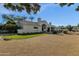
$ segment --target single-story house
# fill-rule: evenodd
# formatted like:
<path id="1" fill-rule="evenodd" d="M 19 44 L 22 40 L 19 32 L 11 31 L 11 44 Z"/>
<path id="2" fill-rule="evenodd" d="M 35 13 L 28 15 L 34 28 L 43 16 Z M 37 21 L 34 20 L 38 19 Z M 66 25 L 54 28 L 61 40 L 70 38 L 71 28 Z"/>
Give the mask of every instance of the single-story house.
<path id="1" fill-rule="evenodd" d="M 51 27 L 53 26 L 49 23 L 47 21 L 38 19 L 37 22 L 29 21 L 23 20 L 17 21 L 17 25 L 21 26 L 22 28 L 17 30 L 18 33 L 35 33 L 39 32 L 37 33 L 42 32 L 51 32 Z"/>

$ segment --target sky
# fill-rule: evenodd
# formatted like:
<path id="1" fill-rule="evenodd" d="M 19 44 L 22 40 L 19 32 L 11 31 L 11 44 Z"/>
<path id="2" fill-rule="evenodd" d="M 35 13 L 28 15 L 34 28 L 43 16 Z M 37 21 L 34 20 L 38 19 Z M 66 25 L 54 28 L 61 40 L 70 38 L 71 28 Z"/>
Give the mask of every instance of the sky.
<path id="1" fill-rule="evenodd" d="M 32 14 L 30 15 L 25 12 L 26 11 L 20 12 L 14 12 L 5 8 L 1 5 L 0 6 L 0 23 L 2 23 L 4 21 L 1 15 L 4 14 L 10 14 L 20 16 L 28 16 L 26 17 L 32 16 L 36 18 L 32 21 L 36 21 L 36 19 L 40 17 L 41 18 L 44 20 L 48 21 L 46 22 L 51 22 L 52 24 L 53 25 L 57 25 L 58 26 L 65 25 L 63 26 L 68 25 L 75 25 L 79 24 L 79 12 L 75 11 L 75 8 L 79 5 L 77 4 L 73 5 L 69 7 L 65 6 L 66 7 L 60 7 L 59 5 L 55 4 L 50 4 L 52 3 L 46 4 L 45 3 L 41 4 L 41 6 L 40 11 L 36 14 Z"/>

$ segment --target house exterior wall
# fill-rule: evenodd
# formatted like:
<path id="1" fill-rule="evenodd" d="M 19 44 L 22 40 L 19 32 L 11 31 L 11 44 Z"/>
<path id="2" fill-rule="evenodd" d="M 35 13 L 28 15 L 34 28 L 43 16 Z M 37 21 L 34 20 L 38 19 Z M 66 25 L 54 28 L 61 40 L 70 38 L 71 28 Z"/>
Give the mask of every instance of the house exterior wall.
<path id="1" fill-rule="evenodd" d="M 32 25 L 23 25 L 23 28 L 18 30 L 18 33 L 33 33 L 38 32 L 42 32 L 41 26 L 34 25 L 36 26 Z M 37 29 L 36 29 L 33 27 L 37 27 Z"/>
<path id="2" fill-rule="evenodd" d="M 50 27 L 51 27 L 50 24 L 49 24 L 45 21 L 32 22 L 26 21 L 20 21 L 16 23 L 18 24 L 17 25 L 23 26 L 22 27 L 22 29 L 18 29 L 17 32 L 22 34 L 23 33 L 36 33 L 39 32 L 37 33 L 42 32 L 47 32 L 49 26 Z M 46 28 L 43 29 L 43 25 L 46 25 Z M 36 27 L 38 28 L 33 28 Z"/>

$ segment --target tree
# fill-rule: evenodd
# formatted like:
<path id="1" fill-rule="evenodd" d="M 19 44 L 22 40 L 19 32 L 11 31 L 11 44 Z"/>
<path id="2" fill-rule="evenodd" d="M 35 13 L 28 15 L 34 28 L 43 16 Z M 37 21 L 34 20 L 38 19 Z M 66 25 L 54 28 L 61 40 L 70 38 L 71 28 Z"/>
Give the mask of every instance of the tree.
<path id="1" fill-rule="evenodd" d="M 51 29 L 52 33 L 55 29 L 57 27 L 54 25 L 52 25 Z"/>
<path id="2" fill-rule="evenodd" d="M 40 10 L 40 5 L 36 3 L 4 3 L 3 5 L 4 7 L 13 11 L 17 11 L 22 12 L 24 9 L 29 15 L 32 11 L 34 14 L 38 13 L 36 12 Z"/>
<path id="3" fill-rule="evenodd" d="M 13 15 L 9 15 L 3 14 L 2 17 L 4 20 L 4 22 L 11 21 L 13 21 Z"/>
<path id="4" fill-rule="evenodd" d="M 31 14 L 33 12 L 35 14 L 39 11 L 41 6 L 39 5 L 41 4 L 35 3 L 4 3 L 3 5 L 4 7 L 13 11 L 17 11 L 21 12 L 25 10 L 28 14 Z M 74 3 L 57 3 L 55 4 L 59 4 L 61 7 L 66 6 L 70 6 L 76 4 Z M 79 6 L 77 6 L 75 10 L 78 11 L 79 11 Z"/>
<path id="5" fill-rule="evenodd" d="M 6 30 L 10 33 L 16 33 L 18 28 L 18 27 L 14 21 L 7 21 L 5 25 L 4 23 L 4 30 Z"/>
<path id="6" fill-rule="evenodd" d="M 28 17 L 22 16 L 17 16 L 4 14 L 3 13 L 2 18 L 6 20 L 4 21 L 15 21 L 24 20 Z"/>
<path id="7" fill-rule="evenodd" d="M 77 24 L 77 27 L 79 27 L 79 24 Z"/>
<path id="8" fill-rule="evenodd" d="M 7 30 L 9 32 L 17 32 L 17 29 L 20 29 L 21 27 L 17 25 L 15 21 L 17 20 L 17 21 L 21 20 L 25 20 L 26 17 L 15 16 L 15 17 L 12 15 L 4 15 L 6 14 L 2 15 L 2 16 L 5 20 L 6 22 L 2 28 L 3 30 Z"/>
<path id="9" fill-rule="evenodd" d="M 68 7 L 75 4 L 76 3 L 59 3 L 59 4 L 61 7 L 68 6 Z M 79 6 L 77 6 L 75 10 L 78 11 L 79 11 Z"/>
<path id="10" fill-rule="evenodd" d="M 73 27 L 74 26 L 69 25 L 65 27 L 70 31 L 72 31 Z"/>
<path id="11" fill-rule="evenodd" d="M 41 6 L 39 5 L 41 4 L 35 3 L 4 3 L 3 5 L 4 7 L 13 11 L 17 11 L 22 12 L 24 10 L 29 14 L 32 12 L 35 14 L 39 11 Z M 70 6 L 76 4 L 74 3 L 57 3 L 55 4 L 59 4 L 61 7 L 66 6 Z M 79 6 L 77 6 L 75 10 L 78 11 L 79 11 Z"/>
<path id="12" fill-rule="evenodd" d="M 74 4 L 75 3 L 59 3 L 59 4 L 61 7 L 66 6 L 70 6 Z"/>
<path id="13" fill-rule="evenodd" d="M 60 29 L 65 29 L 65 27 L 64 26 L 60 26 L 59 25 Z"/>

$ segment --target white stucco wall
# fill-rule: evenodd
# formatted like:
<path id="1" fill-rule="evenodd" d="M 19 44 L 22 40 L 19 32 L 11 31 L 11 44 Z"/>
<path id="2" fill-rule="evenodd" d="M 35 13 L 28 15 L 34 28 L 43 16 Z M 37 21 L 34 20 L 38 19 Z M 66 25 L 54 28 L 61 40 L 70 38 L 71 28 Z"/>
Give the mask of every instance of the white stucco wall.
<path id="1" fill-rule="evenodd" d="M 20 21 L 18 24 L 24 28 L 16 30 L 19 32 L 17 33 L 33 33 L 38 32 L 42 32 L 42 25 L 45 24 L 46 25 L 46 29 L 43 30 L 47 31 L 48 27 L 50 27 L 50 25 L 45 21 L 39 21 L 36 23 L 32 22 L 34 23 L 32 23 L 25 21 Z M 34 29 L 34 27 L 38 27 L 38 29 Z"/>
<path id="2" fill-rule="evenodd" d="M 19 33 L 31 33 L 38 32 L 42 32 L 41 26 L 33 25 L 23 25 L 23 29 L 19 29 L 18 32 Z M 34 27 L 38 27 L 38 29 L 34 29 Z"/>

